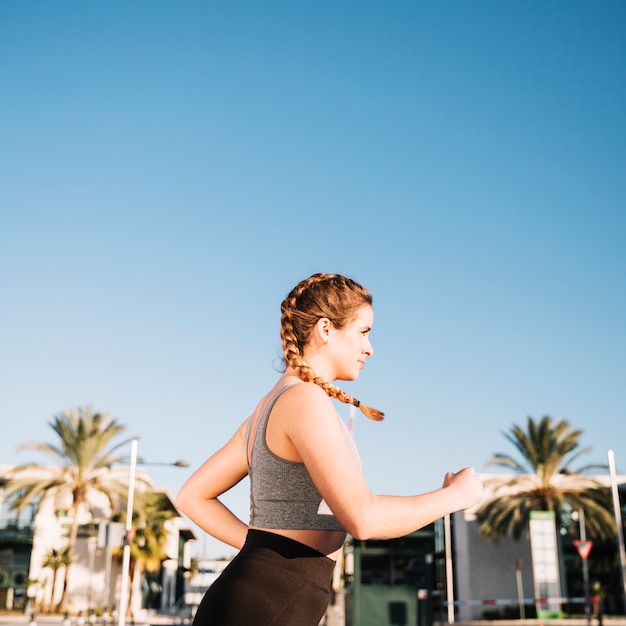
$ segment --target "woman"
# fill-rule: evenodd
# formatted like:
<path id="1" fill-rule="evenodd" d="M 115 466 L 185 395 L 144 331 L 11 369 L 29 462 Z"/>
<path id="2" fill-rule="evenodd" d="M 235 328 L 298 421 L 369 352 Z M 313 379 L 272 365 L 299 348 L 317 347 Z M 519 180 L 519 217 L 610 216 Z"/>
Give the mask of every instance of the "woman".
<path id="1" fill-rule="evenodd" d="M 372 494 L 364 479 L 354 441 L 329 398 L 357 406 L 370 419 L 381 420 L 384 414 L 360 403 L 332 383 L 337 380 L 356 380 L 373 350 L 369 337 L 373 322 L 372 296 L 362 285 L 342 275 L 315 274 L 299 283 L 281 304 L 281 335 L 286 366 L 282 376 L 226 445 L 209 458 L 184 484 L 176 499 L 176 506 L 206 532 L 241 551 L 208 590 L 196 613 L 194 625 L 240 626 L 251 625 L 318 626 L 327 606 L 334 564 L 348 532 L 357 539 L 402 537 L 452 512 L 467 509 L 481 500 L 482 486 L 471 467 L 445 476 L 442 488 L 426 494 L 411 496 L 389 496 Z M 249 524 L 237 518 L 217 499 L 249 474 L 251 487 Z"/>

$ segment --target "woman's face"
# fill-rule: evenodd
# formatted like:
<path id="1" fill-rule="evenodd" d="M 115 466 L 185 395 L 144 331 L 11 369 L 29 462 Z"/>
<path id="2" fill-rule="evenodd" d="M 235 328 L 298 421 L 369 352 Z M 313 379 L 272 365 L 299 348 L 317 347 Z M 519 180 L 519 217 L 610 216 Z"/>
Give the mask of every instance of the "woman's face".
<path id="1" fill-rule="evenodd" d="M 334 378 L 341 380 L 355 380 L 365 365 L 367 358 L 373 355 L 373 348 L 370 342 L 369 335 L 373 325 L 373 308 L 368 304 L 358 309 L 354 318 L 345 328 L 340 330 L 331 327 L 328 337 L 327 353 L 334 371 Z"/>

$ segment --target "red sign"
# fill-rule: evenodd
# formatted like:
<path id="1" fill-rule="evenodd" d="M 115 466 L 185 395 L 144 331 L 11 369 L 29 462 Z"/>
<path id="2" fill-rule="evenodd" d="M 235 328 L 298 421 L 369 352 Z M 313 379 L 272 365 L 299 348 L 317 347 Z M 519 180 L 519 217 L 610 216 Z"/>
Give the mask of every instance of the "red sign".
<path id="1" fill-rule="evenodd" d="M 593 542 L 589 540 L 585 541 L 578 540 L 574 540 L 573 543 L 577 549 L 580 556 L 583 560 L 587 559 L 591 550 L 593 546 Z"/>

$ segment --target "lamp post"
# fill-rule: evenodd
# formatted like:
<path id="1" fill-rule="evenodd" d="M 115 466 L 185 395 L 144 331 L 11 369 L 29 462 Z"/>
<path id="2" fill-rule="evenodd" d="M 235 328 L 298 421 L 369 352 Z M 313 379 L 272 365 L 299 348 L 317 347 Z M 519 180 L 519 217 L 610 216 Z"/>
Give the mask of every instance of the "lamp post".
<path id="1" fill-rule="evenodd" d="M 626 602 L 626 551 L 624 545 L 624 539 L 621 512 L 621 507 L 617 483 L 615 464 L 614 451 L 609 449 L 608 456 L 609 466 L 614 513 L 616 525 L 618 550 L 619 554 L 621 574 L 624 597 Z"/>
<path id="2" fill-rule="evenodd" d="M 124 626 L 128 599 L 128 592 L 130 561 L 130 548 L 132 528 L 132 518 L 134 499 L 134 494 L 138 443 L 137 439 L 133 439 L 131 443 L 131 451 L 129 481 L 125 530 L 123 553 L 122 574 L 120 596 L 118 612 L 118 626 Z"/>
<path id="3" fill-rule="evenodd" d="M 448 513 L 444 518 L 444 531 L 445 553 L 446 581 L 446 596 L 447 604 L 448 624 L 454 624 L 455 619 L 454 608 L 454 595 L 453 572 L 452 544 L 451 527 L 451 517 Z"/>
<path id="4" fill-rule="evenodd" d="M 179 460 L 173 463 L 146 462 L 137 460 L 138 441 L 136 438 L 131 441 L 131 448 L 130 465 L 125 532 L 123 552 L 122 574 L 118 615 L 118 626 L 125 626 L 126 613 L 128 605 L 130 569 L 130 548 L 133 534 L 132 519 L 134 500 L 136 469 L 137 464 L 146 465 L 172 465 L 178 467 L 189 467 L 188 462 Z"/>

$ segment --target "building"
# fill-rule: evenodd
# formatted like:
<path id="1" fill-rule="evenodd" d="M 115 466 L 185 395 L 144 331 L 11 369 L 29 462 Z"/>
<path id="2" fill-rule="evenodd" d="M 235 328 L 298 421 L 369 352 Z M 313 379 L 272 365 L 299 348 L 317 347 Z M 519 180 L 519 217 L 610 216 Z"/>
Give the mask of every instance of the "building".
<path id="1" fill-rule="evenodd" d="M 344 546 L 344 616 L 346 626 L 381 626 L 399 624 L 410 626 L 431 626 L 433 619 L 432 611 L 435 588 L 435 573 L 437 557 L 437 524 L 433 524 L 404 537 L 392 540 L 356 540 L 350 537 Z"/>
<path id="2" fill-rule="evenodd" d="M 472 619 L 518 617 L 522 605 L 530 618 L 538 595 L 529 536 L 516 541 L 505 536 L 495 547 L 480 535 L 473 511 L 452 514 L 448 530 L 442 520 L 413 536 L 385 542 L 346 542 L 342 567 L 338 570 L 334 587 L 337 597 L 345 600 L 346 623 L 354 623 L 382 608 L 390 624 L 403 622 L 426 626 L 433 621 L 446 621 L 448 609 L 459 622 Z M 63 569 L 54 588 L 52 570 L 41 565 L 47 553 L 65 546 L 70 519 L 64 513 L 44 507 L 35 515 L 33 509 L 20 518 L 8 513 L 8 503 L 3 500 L 3 487 L 9 466 L 0 467 L 0 609 L 27 611 L 29 606 L 53 606 L 60 598 Z M 157 573 L 134 578 L 129 600 L 134 618 L 139 619 L 149 611 L 188 613 L 227 562 L 200 563 L 192 579 L 190 544 L 195 538 L 167 495 L 163 494 L 175 517 L 168 521 L 167 556 Z M 111 522 L 111 512 L 103 501 L 92 517 L 86 516 L 81 521 L 75 561 L 71 567 L 68 587 L 71 613 L 99 611 L 118 606 L 122 579 L 120 561 L 115 555 L 123 543 L 124 528 Z M 568 600 L 584 597 L 582 561 L 573 542 L 580 537 L 561 531 L 557 544 L 558 584 L 559 608 L 570 614 L 582 614 L 583 605 Z M 623 587 L 615 574 L 616 540 L 602 542 L 595 541 L 587 562 L 593 596 L 596 582 L 604 593 L 605 614 L 624 615 Z M 623 522 L 626 497 L 626 475 L 618 478 Z M 597 478 L 608 485 L 608 476 Z"/>
<path id="3" fill-rule="evenodd" d="M 10 503 L 4 500 L 3 489 L 10 466 L 0 466 L 0 609 L 22 611 L 37 607 L 55 607 L 61 598 L 64 568 L 60 569 L 55 581 L 53 570 L 43 565 L 45 558 L 53 550 L 61 551 L 67 544 L 67 535 L 71 519 L 64 509 L 55 510 L 51 501 L 46 501 L 37 513 L 32 508 L 19 518 L 10 509 Z M 122 524 L 110 522 L 113 514 L 104 496 L 101 502 L 96 502 L 92 514 L 84 513 L 80 522 L 74 561 L 71 566 L 68 587 L 69 611 L 73 614 L 113 612 L 119 604 L 122 576 L 122 562 L 119 556 L 124 540 L 125 530 Z M 166 555 L 158 572 L 134 577 L 128 593 L 128 605 L 134 617 L 139 618 L 148 611 L 168 612 L 184 600 L 186 579 L 191 565 L 190 543 L 195 537 L 177 511 L 169 495 L 158 490 L 165 507 L 175 515 L 166 522 L 167 534 Z"/>
<path id="4" fill-rule="evenodd" d="M 452 518 L 454 597 L 456 615 L 461 620 L 519 616 L 519 598 L 526 599 L 526 617 L 531 617 L 528 611 L 537 610 L 535 600 L 542 594 L 534 575 L 530 536 L 525 535 L 518 541 L 504 536 L 495 547 L 480 535 L 473 510 L 454 514 Z M 556 595 L 564 599 L 575 599 L 575 602 L 559 602 L 560 609 L 565 609 L 567 613 L 584 613 L 584 604 L 577 599 L 584 597 L 582 561 L 573 542 L 580 538 L 557 526 L 553 537 L 558 529 L 556 564 L 558 575 L 556 583 Z M 618 545 L 616 539 L 601 542 L 595 541 L 587 562 L 591 584 L 596 582 L 605 595 L 603 608 L 607 614 L 624 614 L 623 588 L 616 579 L 615 570 L 611 563 L 615 563 Z M 626 476 L 618 476 L 617 481 L 620 495 L 622 526 L 624 521 L 626 497 Z M 610 486 L 609 475 L 594 476 L 602 484 Z M 493 478 L 493 475 L 482 475 L 483 479 Z"/>
<path id="5" fill-rule="evenodd" d="M 583 615 L 585 610 L 582 560 L 574 542 L 579 539 L 577 524 L 574 535 L 561 526 L 557 540 L 557 527 L 553 521 L 550 532 L 553 548 L 550 556 L 555 560 L 557 580 L 547 599 L 534 574 L 533 555 L 537 560 L 537 551 L 532 551 L 530 536 L 524 536 L 518 541 L 505 536 L 494 546 L 479 533 L 474 510 L 452 514 L 447 525 L 443 520 L 404 538 L 381 541 L 356 541 L 349 538 L 344 547 L 339 600 L 343 600 L 346 624 L 375 625 L 400 624 L 427 626 L 433 622 L 440 622 L 535 617 L 538 609 L 548 613 L 555 607 L 558 612 L 570 615 Z M 617 546 L 616 539 L 595 542 L 587 560 L 591 597 L 602 591 L 604 614 L 624 615 L 623 588 L 615 569 Z M 623 523 L 626 498 L 626 475 L 618 478 Z M 609 476 L 598 476 L 596 480 L 609 486 Z M 552 601 L 536 603 L 537 599 Z M 482 475 L 483 480 L 494 476 Z"/>

